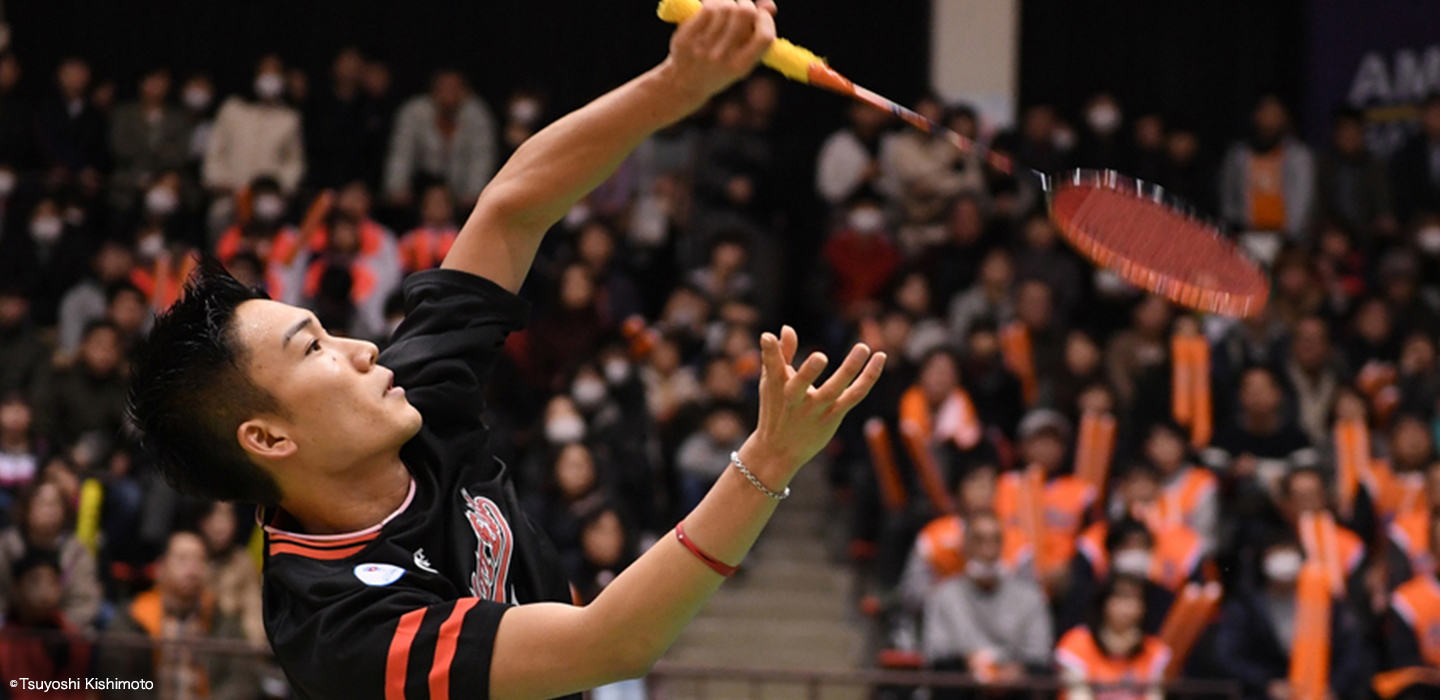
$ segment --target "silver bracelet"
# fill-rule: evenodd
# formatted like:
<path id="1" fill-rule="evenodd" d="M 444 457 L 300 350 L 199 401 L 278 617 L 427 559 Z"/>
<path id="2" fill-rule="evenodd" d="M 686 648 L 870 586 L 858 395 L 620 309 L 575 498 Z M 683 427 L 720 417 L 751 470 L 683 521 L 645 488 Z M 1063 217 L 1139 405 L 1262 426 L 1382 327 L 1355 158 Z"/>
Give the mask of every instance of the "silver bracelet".
<path id="1" fill-rule="evenodd" d="M 741 460 L 737 449 L 731 453 L 730 458 L 735 467 L 760 491 L 769 498 L 776 500 L 782 500 L 790 496 L 790 488 L 787 486 L 782 493 L 776 493 L 764 485 L 746 466 Z"/>

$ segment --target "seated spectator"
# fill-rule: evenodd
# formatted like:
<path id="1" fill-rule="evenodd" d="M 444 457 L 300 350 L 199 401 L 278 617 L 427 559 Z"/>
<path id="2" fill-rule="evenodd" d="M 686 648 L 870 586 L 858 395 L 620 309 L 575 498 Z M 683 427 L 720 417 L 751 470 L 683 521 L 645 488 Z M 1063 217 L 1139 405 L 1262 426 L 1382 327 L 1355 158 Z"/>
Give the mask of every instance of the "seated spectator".
<path id="1" fill-rule="evenodd" d="M 833 230 L 823 247 L 822 254 L 828 266 L 833 304 L 843 320 L 852 321 L 877 310 L 883 292 L 900 263 L 900 257 L 891 238 L 879 200 L 862 194 L 851 200 L 844 222 Z"/>
<path id="2" fill-rule="evenodd" d="M 907 607 L 917 611 L 922 607 L 926 596 L 935 586 L 964 572 L 968 561 L 965 548 L 967 519 L 976 514 L 993 514 L 994 495 L 999 474 L 997 467 L 988 463 L 977 463 L 965 471 L 958 481 L 955 496 L 959 513 L 937 517 L 922 528 L 908 557 L 899 587 L 902 601 Z M 1031 552 L 1022 533 L 1015 529 L 1003 527 L 1002 540 L 998 562 L 1005 574 L 1031 576 L 1029 567 Z"/>
<path id="3" fill-rule="evenodd" d="M 1382 298 L 1371 298 L 1359 302 L 1352 317 L 1349 340 L 1344 349 L 1348 367 L 1359 377 L 1368 369 L 1384 367 L 1398 361 L 1400 349 L 1399 339 L 1396 329 L 1394 312 Z"/>
<path id="4" fill-rule="evenodd" d="M 675 457 L 675 463 L 680 477 L 681 494 L 680 515 L 689 513 L 700 501 L 731 462 L 730 455 L 740 448 L 746 439 L 745 424 L 737 407 L 718 404 L 711 409 L 701 429 L 693 433 L 682 441 Z"/>
<path id="5" fill-rule="evenodd" d="M 1017 681 L 1027 674 L 1044 672 L 1053 640 L 1053 633 L 1044 594 L 1032 579 L 1009 572 L 1001 562 L 1003 534 L 1001 522 L 992 512 L 983 510 L 971 514 L 964 535 L 966 562 L 962 573 L 937 584 L 925 594 L 923 617 L 923 645 L 927 664 L 934 668 L 962 670 L 973 674 L 983 683 L 1004 683 Z"/>
<path id="6" fill-rule="evenodd" d="M 848 108 L 848 127 L 832 133 L 822 145 L 816 163 L 816 187 L 822 198 L 833 208 L 840 208 L 858 194 L 872 196 L 879 194 L 879 182 L 883 173 L 879 160 L 884 131 L 891 118 L 889 113 L 863 103 L 855 103 Z"/>
<path id="7" fill-rule="evenodd" d="M 6 515 L 6 522 L 17 497 L 37 476 L 46 451 L 45 444 L 34 428 L 34 414 L 31 406 L 22 394 L 10 393 L 0 397 L 0 512 Z"/>
<path id="8" fill-rule="evenodd" d="M 1420 131 L 1391 157 L 1391 181 L 1393 185 L 1396 212 L 1401 221 L 1409 221 L 1420 215 L 1440 213 L 1440 150 L 1440 92 L 1431 92 L 1422 103 L 1420 110 Z"/>
<path id="9" fill-rule="evenodd" d="M 425 189 L 420 201 L 420 221 L 417 227 L 404 235 L 399 242 L 399 254 L 404 275 L 438 267 L 448 253 L 458 234 L 454 218 L 455 214 L 453 198 L 447 187 L 442 184 L 433 184 Z"/>
<path id="10" fill-rule="evenodd" d="M 1216 634 L 1216 665 L 1225 677 L 1240 681 L 1245 700 L 1284 700 L 1291 697 L 1290 672 L 1297 650 L 1313 651 L 1296 636 L 1296 630 L 1308 621 L 1301 617 L 1309 601 L 1300 599 L 1298 582 L 1305 559 L 1300 543 L 1289 536 L 1281 535 L 1273 537 L 1258 550 L 1256 583 L 1231 591 L 1223 607 Z M 1328 671 L 1330 688 L 1336 697 L 1353 697 L 1363 680 L 1364 656 L 1361 634 L 1353 615 L 1342 600 L 1330 604 L 1330 649 Z"/>
<path id="11" fill-rule="evenodd" d="M 612 319 L 624 319 L 640 315 L 642 311 L 642 301 L 639 290 L 632 278 L 625 270 L 617 250 L 618 244 L 614 230 L 601 220 L 596 219 L 589 222 L 580 229 L 576 243 L 576 257 L 590 272 L 595 281 L 603 312 L 606 317 Z"/>
<path id="12" fill-rule="evenodd" d="M 1206 554 L 1212 553 L 1218 542 L 1219 508 L 1219 483 L 1213 472 L 1194 463 L 1189 452 L 1186 432 L 1172 421 L 1162 420 L 1152 424 L 1145 435 L 1142 450 L 1145 463 L 1154 469 L 1160 479 L 1161 493 L 1156 503 L 1155 517 L 1169 525 L 1182 525 L 1199 536 Z"/>
<path id="13" fill-rule="evenodd" d="M 119 610 L 109 629 L 115 633 L 147 635 L 157 648 L 111 647 L 101 650 L 95 675 L 126 680 L 144 679 L 153 681 L 157 697 L 187 697 L 238 698 L 253 697 L 258 691 L 254 658 L 243 654 L 205 653 L 190 649 L 184 641 L 244 639 L 242 621 L 217 609 L 215 594 L 207 585 L 208 569 L 204 539 L 192 532 L 179 531 L 171 535 L 157 564 L 155 588 L 140 594 Z M 133 696 L 133 691 L 114 691 L 113 697 Z"/>
<path id="14" fill-rule="evenodd" d="M 1395 249 L 1381 257 L 1376 274 L 1379 281 L 1378 290 L 1392 312 L 1397 329 L 1403 332 L 1414 331 L 1433 335 L 1440 332 L 1440 314 L 1428 294 L 1422 292 L 1422 283 L 1435 283 L 1433 278 L 1423 279 L 1420 259 L 1411 250 Z"/>
<path id="15" fill-rule="evenodd" d="M 48 170 L 56 185 L 80 186 L 88 196 L 94 196 L 102 185 L 101 175 L 109 170 L 109 156 L 106 137 L 106 116 L 91 100 L 91 68 L 85 60 L 72 56 L 61 61 L 55 73 L 56 95 L 40 105 L 35 118 L 35 131 L 42 169 Z"/>
<path id="16" fill-rule="evenodd" d="M 968 193 L 959 196 L 950 208 L 946 220 L 946 239 L 925 254 L 928 272 L 934 281 L 937 296 L 941 299 L 951 299 L 967 290 L 977 281 L 981 265 L 987 252 L 998 244 L 994 231 L 988 230 L 980 196 Z"/>
<path id="17" fill-rule="evenodd" d="M 56 326 L 61 299 L 68 289 L 84 277 L 86 265 L 92 255 L 94 239 L 92 231 L 84 226 L 84 217 L 74 218 L 82 210 L 70 200 L 48 195 L 40 198 L 23 218 L 11 214 L 7 219 L 0 241 L 0 281 L 25 293 L 31 321 L 40 328 Z"/>
<path id="18" fill-rule="evenodd" d="M 1005 366 L 998 331 L 992 321 L 982 320 L 970 325 L 961 364 L 961 374 L 965 389 L 987 425 L 997 428 L 1003 436 L 1009 439 L 1014 437 L 1015 430 L 1025 411 L 1022 387 L 1017 377 Z"/>
<path id="19" fill-rule="evenodd" d="M 1319 317 L 1307 316 L 1295 323 L 1289 352 L 1283 368 L 1283 374 L 1291 394 L 1295 397 L 1299 417 L 1298 424 L 1312 444 L 1322 445 L 1327 442 L 1330 434 L 1328 418 L 1343 381 L 1342 369 L 1331 345 L 1328 325 Z"/>
<path id="20" fill-rule="evenodd" d="M 55 376 L 53 385 L 38 413 L 44 434 L 58 445 L 72 445 L 87 435 L 97 436 L 107 441 L 117 434 L 124 422 L 127 391 L 126 370 L 120 334 L 116 326 L 108 321 L 97 321 L 89 325 L 84 334 L 75 363 Z"/>
<path id="21" fill-rule="evenodd" d="M 1124 169 L 1129 163 L 1128 144 L 1124 142 L 1121 131 L 1124 125 L 1124 116 L 1120 105 L 1113 95 L 1107 92 L 1094 94 L 1087 102 L 1084 113 L 1085 127 L 1075 149 L 1074 162 L 1077 167 L 1104 169 Z"/>
<path id="22" fill-rule="evenodd" d="M 1141 626 L 1146 614 L 1143 580 L 1127 576 L 1118 576 L 1111 579 L 1095 599 L 1095 607 L 1087 623 L 1072 629 L 1061 637 L 1054 652 L 1055 660 L 1064 689 L 1062 696 L 1066 700 L 1088 700 L 1099 697 L 1121 700 L 1160 700 L 1163 696 L 1162 684 L 1172 653 L 1157 637 L 1146 634 Z"/>
<path id="23" fill-rule="evenodd" d="M 1219 419 L 1214 442 L 1201 455 L 1207 466 L 1242 480 L 1259 479 L 1258 483 L 1272 491 L 1283 475 L 1291 469 L 1315 465 L 1318 455 L 1303 432 L 1281 411 L 1284 397 L 1275 374 L 1265 367 L 1250 367 L 1241 376 L 1238 416 L 1231 420 Z"/>
<path id="24" fill-rule="evenodd" d="M 1079 308 L 1085 288 L 1085 274 L 1079 259 L 1062 241 L 1055 225 L 1046 215 L 1038 214 L 1028 219 L 1023 223 L 1021 243 L 1014 256 L 1016 280 L 1022 284 L 1031 281 L 1040 281 L 1047 285 L 1052 293 L 1052 302 L 1058 315 L 1063 316 Z"/>
<path id="25" fill-rule="evenodd" d="M 943 137 L 905 128 L 887 136 L 882 140 L 879 161 L 883 176 L 883 186 L 901 214 L 900 237 L 902 249 L 911 254 L 942 241 L 945 233 L 943 219 L 955 197 L 964 192 L 981 192 L 985 186 L 983 171 L 971 156 L 962 152 Z M 915 110 L 933 122 L 945 122 L 944 107 L 936 97 L 926 96 L 917 103 Z"/>
<path id="26" fill-rule="evenodd" d="M 890 303 L 897 309 L 909 317 L 910 325 L 904 356 L 910 361 L 918 363 L 930 352 L 948 344 L 949 333 L 942 320 L 936 316 L 935 302 L 929 278 L 919 268 L 903 271 L 895 276 L 889 296 Z"/>
<path id="27" fill-rule="evenodd" d="M 354 338 L 382 338 L 387 328 L 384 318 L 384 301 L 399 287 L 400 275 L 393 236 L 372 221 L 337 210 L 322 227 L 317 228 L 311 236 L 310 247 L 306 260 L 302 295 L 306 306 L 318 311 L 325 308 L 321 297 L 334 300 L 334 296 L 325 294 L 324 278 L 341 270 L 351 281 L 347 294 L 341 293 L 340 303 L 348 301 L 355 311 L 348 319 L 333 315 L 335 325 L 326 325 Z"/>
<path id="28" fill-rule="evenodd" d="M 655 345 L 648 358 L 648 362 L 641 368 L 640 375 L 645 385 L 647 407 L 657 422 L 663 426 L 669 423 L 680 409 L 700 397 L 702 390 L 692 367 L 682 365 L 680 351 L 676 343 L 662 336 Z"/>
<path id="29" fill-rule="evenodd" d="M 1404 338 L 1400 360 L 1398 364 L 1399 378 L 1397 383 L 1401 393 L 1400 411 L 1410 413 L 1423 413 L 1440 404 L 1440 370 L 1440 350 L 1436 346 L 1436 339 L 1423 331 L 1413 330 Z"/>
<path id="30" fill-rule="evenodd" d="M 89 675 L 92 650 L 90 644 L 79 637 L 80 629 L 62 615 L 61 601 L 63 588 L 62 568 L 55 551 L 34 550 L 12 563 L 7 577 L 14 582 L 13 596 L 0 629 L 0 676 L 12 680 L 23 678 L 30 682 L 24 688 L 7 690 L 9 698 L 66 698 L 77 700 L 89 697 L 83 689 L 35 691 L 32 685 L 72 681 Z"/>
<path id="31" fill-rule="evenodd" d="M 1057 317 L 1052 287 L 1041 281 L 1032 279 L 1019 285 L 1015 293 L 1015 320 L 1001 328 L 1001 342 L 1007 366 L 1021 381 L 1027 407 L 1034 408 L 1041 406 L 1054 407 L 1055 382 L 1062 372 L 1067 334 L 1063 324 Z"/>
<path id="32" fill-rule="evenodd" d="M 581 605 L 589 603 L 635 559 L 636 555 L 626 529 L 624 520 L 614 507 L 600 505 L 585 516 L 580 528 L 580 568 L 572 574 Z"/>
<path id="33" fill-rule="evenodd" d="M 1193 128 L 1176 125 L 1164 140 L 1164 159 L 1160 166 L 1159 177 L 1155 181 L 1171 193 L 1193 206 L 1204 216 L 1212 217 L 1216 216 L 1216 178 L 1214 168 L 1214 159 L 1202 151 L 1200 140 Z"/>
<path id="34" fill-rule="evenodd" d="M 106 291 L 107 301 L 104 319 L 114 326 L 119 336 L 122 353 L 128 357 L 130 352 L 140 340 L 153 321 L 153 317 L 148 300 L 142 290 L 127 280 L 112 284 Z"/>
<path id="35" fill-rule="evenodd" d="M 1031 411 L 1021 422 L 1018 429 L 1021 468 L 1002 475 L 997 489 L 995 509 L 1005 526 L 1021 530 L 1034 552 L 1036 574 L 1052 595 L 1061 591 L 1066 583 L 1069 564 L 1076 551 L 1076 537 L 1084 522 L 1085 514 L 1097 496 L 1095 488 L 1071 474 L 1062 473 L 1072 439 L 1072 425 L 1062 414 L 1046 409 Z"/>
<path id="36" fill-rule="evenodd" d="M 1353 230 L 1393 233 L 1396 227 L 1389 180 L 1384 161 L 1368 152 L 1365 141 L 1366 131 L 1365 116 L 1361 110 L 1343 106 L 1334 112 L 1330 147 L 1317 156 L 1316 197 L 1318 214 L 1322 219 L 1336 221 Z"/>
<path id="37" fill-rule="evenodd" d="M 361 51 L 352 46 L 343 48 L 336 54 L 331 66 L 331 85 L 307 102 L 303 119 L 308 168 L 307 181 L 318 188 L 336 188 L 355 178 L 360 178 L 372 187 L 379 187 L 389 132 L 389 105 L 374 99 L 362 88 L 367 61 Z"/>
<path id="38" fill-rule="evenodd" d="M 1440 461 L 1433 461 L 1425 469 L 1423 506 L 1399 514 L 1387 527 L 1388 541 L 1386 563 L 1391 588 L 1417 576 L 1436 573 L 1437 569 L 1430 534 L 1436 519 L 1433 514 L 1435 506 L 1440 505 Z"/>
<path id="39" fill-rule="evenodd" d="M 948 324 L 953 344 L 963 344 L 969 336 L 970 326 L 981 319 L 987 319 L 993 324 L 1008 325 L 1014 318 L 1014 305 L 1012 296 L 1014 280 L 1014 266 L 1010 255 L 1002 248 L 995 248 L 986 253 L 980 265 L 977 281 L 950 301 L 948 311 Z"/>
<path id="40" fill-rule="evenodd" d="M 129 247 L 117 241 L 105 241 L 91 258 L 90 275 L 69 289 L 62 298 L 59 309 L 58 350 L 61 354 L 71 354 L 78 349 L 84 328 L 91 322 L 104 317 L 107 304 L 107 291 L 112 284 L 130 279 L 135 265 L 135 255 Z"/>
<path id="41" fill-rule="evenodd" d="M 1071 581 L 1057 619 L 1058 626 L 1067 629 L 1084 623 L 1098 591 L 1113 577 L 1131 577 L 1143 582 L 1145 613 L 1141 626 L 1147 634 L 1158 634 L 1180 588 L 1194 576 L 1201 557 L 1198 538 L 1181 527 L 1170 531 L 1160 531 L 1135 518 L 1127 516 L 1113 522 L 1099 521 L 1080 534 L 1078 552 L 1071 564 Z M 1138 475 L 1134 469 L 1127 477 L 1132 484 L 1151 477 Z"/>
<path id="42" fill-rule="evenodd" d="M 254 255 L 264 263 L 263 288 L 271 298 L 289 303 L 299 303 L 303 296 L 303 274 L 306 257 L 305 250 L 311 241 L 303 240 L 301 232 L 284 221 L 287 205 L 279 183 L 274 177 L 262 176 L 249 183 L 248 192 L 249 208 L 242 206 L 236 223 L 225 230 L 215 245 L 215 256 L 228 267 L 239 254 L 249 253 Z"/>
<path id="43" fill-rule="evenodd" d="M 14 525 L 0 533 L 0 576 L 32 552 L 43 551 L 52 552 L 57 557 L 60 570 L 59 608 L 69 623 L 77 628 L 91 628 L 102 605 L 102 592 L 95 558 L 87 548 L 77 540 L 74 533 L 75 513 L 58 485 L 49 481 L 37 481 L 21 493 L 13 515 Z M 15 602 L 17 581 L 0 577 L 0 610 Z"/>
<path id="44" fill-rule="evenodd" d="M 554 543 L 570 571 L 577 570 L 580 560 L 582 523 L 586 514 L 600 506 L 605 500 L 605 491 L 591 451 L 585 444 L 576 440 L 554 449 L 552 461 L 547 466 L 540 487 L 527 494 L 524 501 L 527 513 Z M 545 428 L 548 440 L 563 436 L 550 434 L 560 431 L 560 425 L 553 422 L 562 419 L 557 417 L 547 420 Z"/>
<path id="45" fill-rule="evenodd" d="M 407 205 L 413 201 L 417 181 L 428 179 L 446 184 L 461 203 L 473 203 L 497 169 L 497 138 L 495 120 L 488 106 L 473 93 L 460 71 L 444 70 L 433 75 L 428 94 L 416 96 L 401 106 L 396 116 L 385 166 L 384 186 L 387 199 L 394 205 Z"/>
<path id="46" fill-rule="evenodd" d="M 110 120 L 109 144 L 114 161 L 111 183 L 110 204 L 118 211 L 127 211 L 140 203 L 140 197 L 160 174 L 184 169 L 189 159 L 191 127 L 182 110 L 169 103 L 171 76 L 168 68 L 159 65 L 145 72 L 138 83 L 138 100 L 117 106 Z"/>
<path id="47" fill-rule="evenodd" d="M 1106 348 L 1106 364 L 1109 380 L 1123 406 L 1131 405 L 1136 395 L 1136 385 L 1147 372 L 1165 362 L 1169 348 L 1169 329 L 1173 311 L 1169 302 L 1159 295 L 1149 295 L 1133 308 L 1131 326 L 1115 334 Z"/>
<path id="48" fill-rule="evenodd" d="M 1384 626 L 1385 631 L 1380 662 L 1381 673 L 1374 678 L 1373 685 L 1377 695 L 1384 700 L 1420 700 L 1434 697 L 1440 690 L 1440 644 L 1431 632 L 1440 624 L 1440 583 L 1433 568 L 1418 572 L 1390 595 Z M 1435 561 L 1435 552 L 1440 550 L 1440 537 L 1435 529 L 1440 519 L 1434 519 L 1428 525 L 1425 534 L 1428 541 L 1431 561 Z"/>
<path id="49" fill-rule="evenodd" d="M 230 195 L 262 176 L 273 178 L 282 192 L 291 193 L 297 187 L 306 168 L 300 114 L 284 102 L 285 67 L 279 56 L 272 54 L 261 58 L 257 65 L 251 98 L 232 96 L 220 108 L 210 134 L 203 165 L 203 184 L 220 195 Z"/>
<path id="50" fill-rule="evenodd" d="M 708 262 L 705 266 L 692 271 L 688 276 L 688 283 L 702 293 L 714 304 L 718 305 L 729 301 L 750 299 L 756 293 L 756 280 L 748 270 L 749 252 L 744 235 L 738 232 L 717 235 L 712 242 Z"/>
<path id="51" fill-rule="evenodd" d="M 1288 531 L 1301 543 L 1307 564 L 1317 564 L 1325 568 L 1336 594 L 1358 593 L 1364 590 L 1362 565 L 1365 559 L 1367 548 L 1363 539 L 1347 528 L 1334 524 L 1328 489 L 1323 474 L 1315 468 L 1301 468 L 1286 474 L 1280 483 L 1278 509 Z"/>
<path id="52" fill-rule="evenodd" d="M 1224 218 L 1244 230 L 1281 233 L 1292 241 L 1303 242 L 1308 234 L 1315 192 L 1315 163 L 1309 147 L 1290 134 L 1290 116 L 1284 104 L 1273 94 L 1261 98 L 1254 111 L 1251 138 L 1247 141 L 1234 144 L 1226 155 L 1221 174 L 1221 207 Z"/>
<path id="53" fill-rule="evenodd" d="M 1054 378 L 1051 402 L 1058 411 L 1078 420 L 1081 414 L 1078 404 L 1079 397 L 1093 386 L 1111 386 L 1102 362 L 1104 358 L 1094 336 L 1085 331 L 1076 329 L 1069 331 L 1066 335 L 1062 367 L 1058 375 Z"/>
<path id="54" fill-rule="evenodd" d="M 602 314 L 596 295 L 595 283 L 588 269 L 580 263 L 573 263 L 565 267 L 560 277 L 554 305 L 550 311 L 535 320 L 527 333 L 530 351 L 529 365 L 531 385 L 536 387 L 553 388 L 597 350 L 604 335 L 611 329 L 613 321 Z"/>
<path id="55" fill-rule="evenodd" d="M 209 563 L 208 589 L 214 593 L 216 608 L 221 615 L 240 620 L 244 637 L 258 648 L 268 648 L 268 642 L 265 636 L 261 597 L 261 578 L 253 557 L 240 538 L 235 505 L 227 502 L 213 502 L 207 506 L 200 518 L 198 531 L 204 541 Z"/>

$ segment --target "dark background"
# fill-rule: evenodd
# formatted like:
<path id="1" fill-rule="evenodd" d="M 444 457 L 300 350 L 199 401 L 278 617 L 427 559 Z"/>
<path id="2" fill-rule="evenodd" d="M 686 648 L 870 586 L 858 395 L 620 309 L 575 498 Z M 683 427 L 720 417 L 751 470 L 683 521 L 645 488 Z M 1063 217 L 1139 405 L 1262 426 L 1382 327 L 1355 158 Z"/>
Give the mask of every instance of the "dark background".
<path id="1" fill-rule="evenodd" d="M 312 75 L 312 90 L 321 89 L 331 56 L 343 45 L 354 44 L 392 63 L 399 95 L 419 91 L 433 68 L 453 65 L 466 71 L 481 94 L 496 107 L 516 87 L 539 84 L 549 90 L 556 111 L 572 108 L 654 64 L 664 56 L 669 29 L 655 18 L 650 0 L 615 2 L 498 2 L 479 0 L 408 0 L 382 3 L 347 0 L 13 0 L 6 4 L 16 49 L 27 71 L 27 91 L 46 90 L 54 63 L 73 53 L 92 60 L 98 77 L 117 80 L 123 100 L 143 67 L 163 61 L 182 75 L 198 69 L 213 74 L 222 93 L 246 88 L 255 60 L 263 52 L 274 51 Z M 1152 0 L 1024 0 L 1022 9 L 1021 104 L 1050 100 L 1073 118 L 1086 97 L 1099 88 L 1114 90 L 1130 114 L 1153 109 L 1194 125 L 1208 140 L 1237 134 L 1256 95 L 1273 89 L 1295 104 L 1301 99 L 1304 0 L 1208 0 L 1204 2 L 1156 2 Z M 784 0 L 780 18 L 782 34 L 819 52 L 856 81 L 900 100 L 911 100 L 928 85 L 928 0 Z M 818 137 L 841 117 L 837 98 L 790 85 L 784 96 L 808 123 L 795 133 Z"/>

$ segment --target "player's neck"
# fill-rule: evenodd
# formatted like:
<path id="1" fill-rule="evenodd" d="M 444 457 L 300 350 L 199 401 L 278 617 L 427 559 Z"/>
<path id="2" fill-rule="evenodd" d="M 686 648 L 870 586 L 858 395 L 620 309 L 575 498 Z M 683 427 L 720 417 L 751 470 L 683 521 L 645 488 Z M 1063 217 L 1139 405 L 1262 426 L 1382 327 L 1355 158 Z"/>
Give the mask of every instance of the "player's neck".
<path id="1" fill-rule="evenodd" d="M 305 534 L 317 535 L 338 534 L 363 530 L 378 524 L 401 507 L 409 493 L 411 475 L 396 452 L 375 464 L 321 477 L 321 481 L 294 491 L 306 494 L 305 497 L 287 499 L 282 508 L 301 525 Z"/>

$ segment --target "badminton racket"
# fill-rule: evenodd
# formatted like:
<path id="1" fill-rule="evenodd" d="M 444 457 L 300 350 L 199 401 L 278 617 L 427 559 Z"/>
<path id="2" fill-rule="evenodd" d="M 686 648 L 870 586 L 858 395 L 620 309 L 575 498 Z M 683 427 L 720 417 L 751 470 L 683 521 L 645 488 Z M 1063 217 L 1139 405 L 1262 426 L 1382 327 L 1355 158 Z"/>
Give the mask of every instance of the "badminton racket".
<path id="1" fill-rule="evenodd" d="M 790 79 L 838 93 L 891 113 L 914 128 L 948 141 L 963 153 L 972 154 L 996 171 L 1011 176 L 1029 174 L 1038 180 L 1046 195 L 1050 216 L 1071 246 L 1099 266 L 1109 269 L 1130 283 L 1166 297 L 1179 304 L 1205 312 L 1242 317 L 1256 315 L 1265 307 L 1270 285 L 1259 267 L 1241 253 L 1215 226 L 1194 215 L 1185 203 L 1166 194 L 1162 188 L 1110 171 L 1075 170 L 1053 175 L 1017 166 L 1008 155 L 986 147 L 846 78 L 813 52 L 783 39 L 776 39 L 761 61 Z M 661 0 L 657 13 L 661 19 L 678 25 L 702 10 L 701 0 Z"/>

